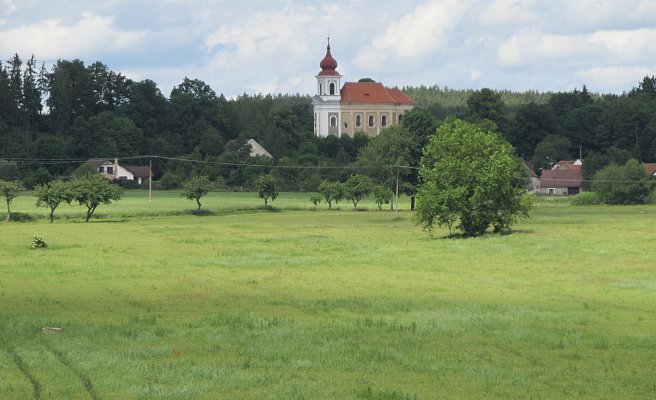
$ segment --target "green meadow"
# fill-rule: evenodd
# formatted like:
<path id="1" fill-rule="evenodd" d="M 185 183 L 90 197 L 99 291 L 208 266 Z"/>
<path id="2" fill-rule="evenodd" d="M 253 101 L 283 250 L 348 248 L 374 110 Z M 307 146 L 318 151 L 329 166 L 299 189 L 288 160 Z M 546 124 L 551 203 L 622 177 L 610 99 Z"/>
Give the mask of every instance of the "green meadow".
<path id="1" fill-rule="evenodd" d="M 398 213 L 378 210 L 371 201 L 361 204 L 366 210 L 356 212 L 344 201 L 332 212 L 322 203 L 315 212 L 307 194 L 282 193 L 268 212 L 254 193 L 213 193 L 202 200 L 206 215 L 190 215 L 195 204 L 173 192 L 156 192 L 150 204 L 146 191 L 130 191 L 118 203 L 97 208 L 97 217 L 85 224 L 81 207 L 62 205 L 53 224 L 46 222 L 47 209 L 37 209 L 27 192 L 16 199 L 12 208 L 22 222 L 0 223 L 0 399 L 429 399 L 498 398 L 655 399 L 656 395 L 656 206 L 570 206 L 564 201 L 538 201 L 530 219 L 517 224 L 513 233 L 468 239 L 447 238 L 447 230 L 438 230 L 432 238 L 414 224 L 405 198 Z M 30 249 L 33 234 L 44 235 L 48 249 Z M 42 333 L 44 327 L 61 327 L 60 333 Z"/>

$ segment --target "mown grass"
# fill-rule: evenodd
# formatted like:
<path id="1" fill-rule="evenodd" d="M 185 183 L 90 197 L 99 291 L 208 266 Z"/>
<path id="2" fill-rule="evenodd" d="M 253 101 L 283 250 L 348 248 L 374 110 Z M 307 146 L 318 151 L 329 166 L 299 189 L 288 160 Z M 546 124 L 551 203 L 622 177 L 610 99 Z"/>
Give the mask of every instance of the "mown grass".
<path id="1" fill-rule="evenodd" d="M 106 207 L 104 217 L 85 224 L 62 218 L 51 224 L 39 217 L 36 222 L 0 224 L 0 398 L 111 398 L 397 399 L 480 398 L 653 398 L 656 394 L 653 369 L 656 351 L 655 207 L 569 207 L 561 202 L 539 203 L 530 220 L 518 224 L 512 234 L 448 240 L 444 230 L 431 239 L 413 224 L 409 212 L 356 211 L 341 203 L 342 211 L 314 210 L 304 194 L 279 206 L 279 212 L 263 212 L 254 196 L 249 202 L 217 194 L 212 216 L 158 215 L 136 210 L 131 215 L 129 203 L 141 198 L 132 192 L 123 201 Z M 186 206 L 187 200 L 170 195 L 160 211 L 165 214 Z M 51 247 L 39 250 L 30 249 L 32 234 L 43 234 Z M 45 335 L 40 331 L 45 326 L 62 327 L 62 333 Z"/>

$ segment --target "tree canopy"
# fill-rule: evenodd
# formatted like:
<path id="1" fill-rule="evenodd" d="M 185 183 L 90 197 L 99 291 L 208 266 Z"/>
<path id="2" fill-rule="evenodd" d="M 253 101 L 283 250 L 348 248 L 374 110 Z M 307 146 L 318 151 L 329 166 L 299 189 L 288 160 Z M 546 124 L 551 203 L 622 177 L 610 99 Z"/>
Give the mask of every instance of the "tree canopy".
<path id="1" fill-rule="evenodd" d="M 87 208 L 85 222 L 88 222 L 97 208 L 101 204 L 110 204 L 114 201 L 120 200 L 122 193 L 122 188 L 119 186 L 110 182 L 98 174 L 90 174 L 74 179 L 71 184 L 72 199 L 83 205 Z"/>
<path id="2" fill-rule="evenodd" d="M 594 175 L 592 185 L 592 189 L 603 203 L 610 204 L 643 204 L 648 202 L 653 188 L 653 183 L 646 173 L 642 165 L 636 159 L 630 159 L 623 165 L 611 164 L 603 168 Z"/>
<path id="3" fill-rule="evenodd" d="M 196 176 L 191 178 L 183 184 L 181 194 L 181 196 L 186 197 L 187 199 L 196 201 L 198 211 L 201 207 L 200 199 L 207 194 L 213 185 L 209 178 L 205 176 Z"/>
<path id="4" fill-rule="evenodd" d="M 435 225 L 446 225 L 451 232 L 454 228 L 460 229 L 467 236 L 481 235 L 492 225 L 495 232 L 508 230 L 518 218 L 528 216 L 529 205 L 524 199 L 524 192 L 518 179 L 521 169 L 513 156 L 515 151 L 500 135 L 494 132 L 486 131 L 474 124 L 455 119 L 451 119 L 443 123 L 425 148 L 420 167 L 420 182 L 416 221 L 431 233 Z"/>

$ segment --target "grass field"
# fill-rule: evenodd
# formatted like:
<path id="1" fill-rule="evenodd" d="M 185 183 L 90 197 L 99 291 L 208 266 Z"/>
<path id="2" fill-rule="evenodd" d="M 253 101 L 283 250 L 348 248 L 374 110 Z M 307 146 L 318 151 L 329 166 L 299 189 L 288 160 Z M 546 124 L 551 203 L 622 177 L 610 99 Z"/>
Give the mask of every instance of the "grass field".
<path id="1" fill-rule="evenodd" d="M 561 201 L 538 203 L 530 219 L 517 225 L 514 233 L 470 239 L 445 239 L 446 230 L 429 237 L 414 224 L 406 202 L 399 213 L 377 210 L 372 203 L 362 204 L 369 211 L 353 212 L 347 203 L 340 203 L 340 211 L 313 210 L 306 194 L 282 194 L 274 203 L 278 210 L 265 213 L 254 193 L 213 193 L 203 204 L 213 215 L 188 215 L 194 204 L 174 193 L 158 193 L 149 207 L 146 192 L 129 192 L 123 201 L 97 209 L 100 217 L 85 224 L 80 207 L 64 206 L 53 224 L 46 223 L 46 209 L 35 209 L 29 196 L 18 197 L 11 210 L 38 217 L 32 222 L 0 223 L 0 399 L 78 399 L 341 399 L 532 398 L 647 399 L 656 398 L 656 206 L 572 207 Z M 39 250 L 30 249 L 33 234 L 43 234 L 51 247 Z M 42 334 L 41 327 L 62 327 L 59 334 Z"/>

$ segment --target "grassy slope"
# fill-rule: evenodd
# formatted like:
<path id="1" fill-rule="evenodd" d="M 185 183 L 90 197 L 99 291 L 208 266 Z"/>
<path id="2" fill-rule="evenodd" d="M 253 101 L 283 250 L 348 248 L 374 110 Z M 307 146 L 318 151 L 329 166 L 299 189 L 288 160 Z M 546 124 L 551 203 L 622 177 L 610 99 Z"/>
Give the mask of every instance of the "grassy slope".
<path id="1" fill-rule="evenodd" d="M 372 399 L 516 397 L 525 398 L 651 398 L 656 394 L 652 371 L 656 357 L 656 304 L 654 207 L 567 207 L 557 203 L 538 206 L 532 219 L 518 225 L 516 234 L 463 240 L 429 238 L 413 225 L 408 211 L 396 220 L 390 212 L 312 211 L 261 212 L 257 210 L 203 217 L 122 218 L 126 204 L 107 207 L 105 212 L 120 218 L 102 219 L 87 224 L 67 221 L 0 224 L 0 398 L 77 398 L 368 398 Z M 29 249 L 32 234 L 43 234 L 52 247 L 38 251 Z M 62 326 L 63 334 L 45 336 L 38 331 L 44 326 Z M 167 211 L 188 205 L 186 200 L 169 197 Z M 244 207 L 242 203 L 216 195 L 222 206 Z M 287 205 L 310 206 L 302 195 Z"/>

